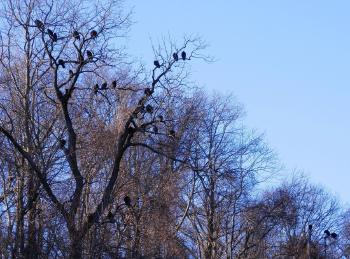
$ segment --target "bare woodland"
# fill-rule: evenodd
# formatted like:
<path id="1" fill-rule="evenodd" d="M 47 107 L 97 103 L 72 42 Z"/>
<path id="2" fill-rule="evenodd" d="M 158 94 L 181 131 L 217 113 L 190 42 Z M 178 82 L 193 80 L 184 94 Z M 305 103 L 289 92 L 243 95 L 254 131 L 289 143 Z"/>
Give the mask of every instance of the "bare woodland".
<path id="1" fill-rule="evenodd" d="M 280 166 L 276 155 L 266 143 L 263 136 L 243 126 L 243 107 L 229 96 L 205 93 L 190 83 L 188 65 L 195 59 L 206 60 L 204 43 L 199 38 L 185 38 L 180 43 L 168 41 L 153 49 L 155 57 L 152 72 L 134 63 L 124 47 L 117 42 L 125 36 L 132 23 L 130 15 L 119 0 L 83 1 L 4 0 L 1 4 L 0 65 L 0 258 L 348 258 L 350 254 L 350 215 L 333 196 L 298 174 L 276 187 L 263 187 L 265 183 L 274 177 Z"/>

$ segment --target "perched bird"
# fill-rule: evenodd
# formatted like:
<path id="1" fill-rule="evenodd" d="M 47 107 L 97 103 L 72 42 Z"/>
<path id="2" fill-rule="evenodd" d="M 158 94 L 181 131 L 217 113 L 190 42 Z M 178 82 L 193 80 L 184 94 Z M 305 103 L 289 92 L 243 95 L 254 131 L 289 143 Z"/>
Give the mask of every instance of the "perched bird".
<path id="1" fill-rule="evenodd" d="M 51 39 L 53 38 L 54 34 L 54 33 L 51 29 L 47 29 L 47 32 Z"/>
<path id="2" fill-rule="evenodd" d="M 94 89 L 93 89 L 95 94 L 97 94 L 99 89 L 99 85 L 97 84 L 94 85 Z"/>
<path id="3" fill-rule="evenodd" d="M 61 148 L 64 148 L 66 143 L 66 140 L 64 139 L 60 139 L 59 142 Z"/>
<path id="4" fill-rule="evenodd" d="M 311 231 L 313 227 L 313 225 L 311 224 L 309 224 L 308 227 L 309 230 Z"/>
<path id="5" fill-rule="evenodd" d="M 181 56 L 183 60 L 186 60 L 186 52 L 184 51 L 182 51 Z"/>
<path id="6" fill-rule="evenodd" d="M 93 59 L 93 54 L 90 50 L 86 50 L 88 51 L 86 52 L 88 57 L 90 60 Z"/>
<path id="7" fill-rule="evenodd" d="M 160 64 L 158 60 L 156 60 L 155 59 L 154 64 L 156 68 L 160 68 Z"/>
<path id="8" fill-rule="evenodd" d="M 173 57 L 175 61 L 178 61 L 178 57 L 179 58 L 177 53 L 175 53 L 177 52 L 173 53 Z"/>
<path id="9" fill-rule="evenodd" d="M 80 40 L 80 35 L 78 31 L 74 31 L 72 35 L 74 38 L 74 39 L 79 40 Z"/>
<path id="10" fill-rule="evenodd" d="M 164 119 L 162 115 L 158 115 L 157 118 L 159 122 L 163 122 Z"/>
<path id="11" fill-rule="evenodd" d="M 175 138 L 175 131 L 173 129 L 169 131 L 169 137 Z"/>
<path id="12" fill-rule="evenodd" d="M 329 237 L 331 235 L 329 230 L 325 230 L 324 232 L 326 235 L 326 237 Z"/>
<path id="13" fill-rule="evenodd" d="M 57 42 L 58 38 L 58 35 L 55 33 L 54 32 L 52 39 L 53 42 Z"/>
<path id="14" fill-rule="evenodd" d="M 69 76 L 72 77 L 73 77 L 74 73 L 72 70 L 69 70 Z"/>
<path id="15" fill-rule="evenodd" d="M 37 19 L 36 21 L 35 19 L 35 25 L 41 30 L 45 29 L 44 28 L 44 25 L 42 21 L 41 23 L 41 21 Z"/>
<path id="16" fill-rule="evenodd" d="M 104 82 L 101 86 L 101 90 L 106 90 L 107 88 L 107 82 Z"/>
<path id="17" fill-rule="evenodd" d="M 337 239 L 338 235 L 337 234 L 333 232 L 332 234 L 331 232 L 331 237 L 335 239 Z"/>
<path id="18" fill-rule="evenodd" d="M 152 90 L 150 88 L 146 88 L 144 91 L 145 95 L 150 96 L 152 94 Z"/>
<path id="19" fill-rule="evenodd" d="M 131 205 L 131 200 L 129 196 L 125 196 L 124 198 L 124 202 L 126 206 L 130 207 Z"/>
<path id="20" fill-rule="evenodd" d="M 148 104 L 145 109 L 147 113 L 153 113 L 153 107 L 152 106 Z"/>
<path id="21" fill-rule="evenodd" d="M 111 86 L 111 87 L 115 89 L 117 85 L 117 81 L 115 80 L 113 80 Z"/>
<path id="22" fill-rule="evenodd" d="M 62 66 L 62 68 L 65 68 L 65 64 L 64 60 L 60 59 L 58 61 L 58 66 Z"/>
<path id="23" fill-rule="evenodd" d="M 91 38 L 93 38 L 93 39 L 97 37 L 97 31 L 96 30 L 92 30 L 90 33 Z"/>

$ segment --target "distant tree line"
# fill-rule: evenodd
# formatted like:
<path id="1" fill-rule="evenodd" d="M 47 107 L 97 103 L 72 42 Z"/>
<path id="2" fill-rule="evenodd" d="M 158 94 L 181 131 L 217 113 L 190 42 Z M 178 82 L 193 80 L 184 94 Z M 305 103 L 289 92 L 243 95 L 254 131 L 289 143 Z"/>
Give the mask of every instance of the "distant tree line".
<path id="1" fill-rule="evenodd" d="M 194 59 L 208 59 L 202 53 L 205 44 L 198 38 L 185 38 L 181 44 L 169 41 L 154 49 L 155 58 L 151 72 L 132 62 L 130 56 L 119 42 L 126 34 L 132 21 L 119 0 L 88 1 L 78 0 L 5 0 L 1 3 L 0 60 L 0 258 L 339 258 L 350 257 L 350 216 L 334 197 L 299 174 L 274 187 L 265 187 L 279 169 L 278 159 L 259 134 L 243 126 L 243 108 L 231 97 L 218 94 L 210 94 L 191 86 L 187 65 Z"/>

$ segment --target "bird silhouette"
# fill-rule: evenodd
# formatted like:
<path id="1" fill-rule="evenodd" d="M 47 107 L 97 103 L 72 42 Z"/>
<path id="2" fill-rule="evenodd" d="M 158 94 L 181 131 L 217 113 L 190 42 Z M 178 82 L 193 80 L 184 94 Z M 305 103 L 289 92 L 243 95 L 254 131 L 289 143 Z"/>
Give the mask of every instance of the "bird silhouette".
<path id="1" fill-rule="evenodd" d="M 107 88 L 107 82 L 104 82 L 101 86 L 101 90 L 106 90 Z"/>
<path id="2" fill-rule="evenodd" d="M 325 230 L 324 232 L 326 235 L 326 237 L 329 237 L 331 235 L 329 230 Z"/>
<path id="3" fill-rule="evenodd" d="M 163 122 L 164 118 L 162 115 L 158 115 L 157 118 L 159 122 Z"/>
<path id="4" fill-rule="evenodd" d="M 72 70 L 69 70 L 69 73 L 70 77 L 73 77 L 74 73 Z"/>
<path id="5" fill-rule="evenodd" d="M 183 60 L 186 60 L 186 52 L 184 51 L 182 51 L 181 56 Z"/>
<path id="6" fill-rule="evenodd" d="M 99 89 L 99 85 L 97 84 L 94 85 L 94 89 L 93 89 L 95 94 L 97 94 Z"/>
<path id="7" fill-rule="evenodd" d="M 149 96 L 153 93 L 152 92 L 150 88 L 146 88 L 144 91 L 145 95 Z"/>
<path id="8" fill-rule="evenodd" d="M 175 61 L 178 61 L 178 57 L 179 58 L 177 53 L 173 53 L 173 57 Z"/>
<path id="9" fill-rule="evenodd" d="M 90 33 L 91 38 L 93 38 L 93 39 L 97 37 L 97 31 L 96 30 L 92 30 Z"/>
<path id="10" fill-rule="evenodd" d="M 78 31 L 74 31 L 73 33 L 73 37 L 77 40 L 80 40 L 80 35 Z"/>
<path id="11" fill-rule="evenodd" d="M 90 60 L 93 59 L 93 54 L 90 50 L 86 50 L 88 51 L 86 52 L 88 57 Z"/>
<path id="12" fill-rule="evenodd" d="M 60 59 L 58 61 L 58 66 L 62 66 L 62 68 L 65 68 L 65 64 L 64 60 Z"/>
<path id="13" fill-rule="evenodd" d="M 337 239 L 338 235 L 337 234 L 333 232 L 332 234 L 331 232 L 331 237 L 335 239 Z"/>
<path id="14" fill-rule="evenodd" d="M 153 113 L 153 107 L 152 106 L 148 104 L 145 109 L 146 109 L 146 112 L 149 113 Z"/>
<path id="15" fill-rule="evenodd" d="M 44 28 L 44 26 L 43 22 L 37 19 L 36 21 L 35 19 L 35 25 L 41 30 L 45 29 Z"/>
<path id="16" fill-rule="evenodd" d="M 117 81 L 115 80 L 111 82 L 113 83 L 111 84 L 112 88 L 116 88 L 117 84 Z"/>
<path id="17" fill-rule="evenodd" d="M 54 33 L 51 29 L 47 29 L 47 32 L 51 39 L 53 37 Z"/>
<path id="18" fill-rule="evenodd" d="M 53 42 L 57 42 L 58 38 L 58 35 L 55 33 L 54 32 L 52 39 Z"/>
<path id="19" fill-rule="evenodd" d="M 156 60 L 155 59 L 154 64 L 156 68 L 160 68 L 160 64 L 158 60 Z"/>
<path id="20" fill-rule="evenodd" d="M 125 196 L 124 198 L 124 202 L 126 206 L 131 207 L 131 200 L 129 196 Z"/>
<path id="21" fill-rule="evenodd" d="M 175 131 L 173 129 L 169 131 L 169 137 L 175 138 Z"/>
<path id="22" fill-rule="evenodd" d="M 66 140 L 64 139 L 60 139 L 59 142 L 61 148 L 64 148 L 66 143 Z"/>

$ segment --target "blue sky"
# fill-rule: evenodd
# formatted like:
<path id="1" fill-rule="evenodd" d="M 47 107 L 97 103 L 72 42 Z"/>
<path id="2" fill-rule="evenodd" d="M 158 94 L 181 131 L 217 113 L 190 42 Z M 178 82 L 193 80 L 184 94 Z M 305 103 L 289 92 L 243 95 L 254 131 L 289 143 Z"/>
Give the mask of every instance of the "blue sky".
<path id="1" fill-rule="evenodd" d="M 153 64 L 152 42 L 169 35 L 175 39 L 180 39 L 185 35 L 199 35 L 210 45 L 205 51 L 216 58 L 216 63 L 197 62 L 192 68 L 192 78 L 198 85 L 224 93 L 231 92 L 244 104 L 247 115 L 245 121 L 248 126 L 266 134 L 267 141 L 278 154 L 287 169 L 302 169 L 314 183 L 321 184 L 329 191 L 336 194 L 343 202 L 350 203 L 350 30 L 350 1 L 307 1 L 303 0 L 275 1 L 266 0 L 246 1 L 214 1 L 184 0 L 170 1 L 150 0 L 144 1 L 128 0 L 125 6 L 134 8 L 133 20 L 135 23 L 132 27 L 128 38 L 129 50 L 134 56 Z"/>

